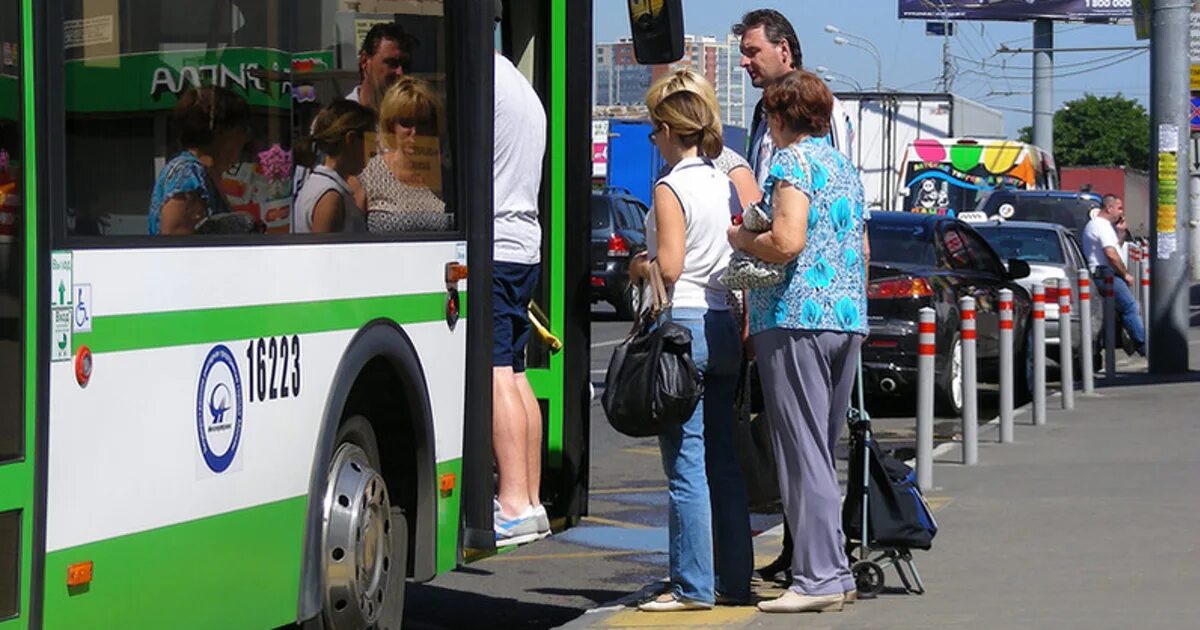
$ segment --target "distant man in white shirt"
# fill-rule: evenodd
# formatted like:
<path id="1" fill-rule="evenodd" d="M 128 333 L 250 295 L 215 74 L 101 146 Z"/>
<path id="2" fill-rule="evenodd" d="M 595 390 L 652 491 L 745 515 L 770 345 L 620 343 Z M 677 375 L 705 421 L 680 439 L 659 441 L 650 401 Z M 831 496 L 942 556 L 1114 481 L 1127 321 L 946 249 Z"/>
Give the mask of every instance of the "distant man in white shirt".
<path id="1" fill-rule="evenodd" d="M 1130 288 L 1133 284 L 1133 279 L 1120 255 L 1120 242 L 1114 225 L 1124 217 L 1123 201 L 1116 195 L 1108 194 L 1103 197 L 1102 207 L 1086 226 L 1082 235 L 1084 253 L 1095 278 L 1099 279 L 1103 273 L 1112 273 L 1114 278 L 1113 286 L 1115 299 L 1115 308 L 1138 354 L 1145 355 L 1145 336 L 1143 323 Z"/>
<path id="2" fill-rule="evenodd" d="M 364 38 L 359 54 L 360 83 L 345 98 L 372 108 L 377 111 L 388 88 L 398 79 L 404 75 L 411 60 L 412 40 L 395 22 L 384 22 L 373 25 Z"/>
<path id="3" fill-rule="evenodd" d="M 531 333 L 528 310 L 539 280 L 542 234 L 539 219 L 539 199 L 547 126 L 545 110 L 534 88 L 509 59 L 497 52 L 494 56 L 494 170 L 493 359 L 493 446 L 499 474 L 499 484 L 494 510 L 494 527 L 497 546 L 511 545 L 534 540 L 550 533 L 549 520 L 539 497 L 541 467 L 542 421 L 540 408 L 525 373 L 525 348 Z"/>

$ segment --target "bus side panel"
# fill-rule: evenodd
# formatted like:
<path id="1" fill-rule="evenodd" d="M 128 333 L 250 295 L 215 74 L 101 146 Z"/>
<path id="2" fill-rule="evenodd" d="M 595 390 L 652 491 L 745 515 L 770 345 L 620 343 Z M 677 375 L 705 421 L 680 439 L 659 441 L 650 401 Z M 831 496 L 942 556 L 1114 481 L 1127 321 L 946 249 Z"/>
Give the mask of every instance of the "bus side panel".
<path id="1" fill-rule="evenodd" d="M 87 348 L 94 359 L 89 383 L 79 385 L 73 360 L 51 364 L 47 537 L 46 622 L 48 627 L 98 627 L 153 623 L 171 627 L 265 627 L 295 620 L 309 485 L 318 435 L 336 368 L 354 334 L 369 321 L 387 318 L 401 325 L 417 352 L 428 384 L 438 471 L 455 472 L 461 465 L 465 330 L 446 324 L 444 265 L 456 257 L 455 242 L 260 248 L 74 251 L 72 288 L 85 298 L 89 329 L 76 332 L 71 344 L 75 358 Z M 457 548 L 457 492 L 439 500 L 438 568 L 447 566 L 443 547 Z M 95 578 L 86 588 L 68 589 L 65 581 L 68 565 L 93 561 Z M 397 260 L 405 260 L 405 273 L 348 274 L 347 269 L 390 269 Z M 263 274 L 257 270 L 287 269 L 287 277 Z"/>

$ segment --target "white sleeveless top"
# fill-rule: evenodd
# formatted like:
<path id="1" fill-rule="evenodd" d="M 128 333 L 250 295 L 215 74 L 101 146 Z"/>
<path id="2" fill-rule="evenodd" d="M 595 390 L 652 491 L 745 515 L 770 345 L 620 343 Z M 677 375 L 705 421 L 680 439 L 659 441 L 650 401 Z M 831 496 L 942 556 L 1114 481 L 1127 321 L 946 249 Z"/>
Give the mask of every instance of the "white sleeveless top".
<path id="1" fill-rule="evenodd" d="M 711 161 L 699 157 L 683 159 L 655 184 L 665 184 L 674 192 L 683 209 L 686 227 L 683 272 L 672 290 L 672 306 L 680 308 L 696 308 L 722 311 L 729 309 L 728 290 L 718 279 L 728 264 L 732 249 L 727 240 L 727 229 L 731 224 L 731 218 L 740 212 L 740 203 L 731 180 L 716 169 Z M 656 210 L 652 208 L 646 220 L 648 254 L 652 258 L 657 257 L 657 233 Z"/>
<path id="2" fill-rule="evenodd" d="M 344 210 L 344 221 L 342 233 L 357 233 L 366 232 L 366 222 L 362 211 L 357 205 L 347 182 L 334 170 L 324 165 L 318 165 L 306 179 L 295 198 L 291 229 L 292 233 L 311 233 L 313 213 L 318 200 L 327 192 L 332 190 L 341 194 Z"/>

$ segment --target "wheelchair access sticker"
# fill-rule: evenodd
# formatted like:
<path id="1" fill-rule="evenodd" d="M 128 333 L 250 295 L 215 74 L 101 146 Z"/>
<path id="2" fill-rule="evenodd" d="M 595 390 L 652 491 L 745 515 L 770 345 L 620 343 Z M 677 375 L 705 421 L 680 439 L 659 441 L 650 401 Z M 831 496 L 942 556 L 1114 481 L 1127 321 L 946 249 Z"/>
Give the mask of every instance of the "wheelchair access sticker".
<path id="1" fill-rule="evenodd" d="M 79 284 L 74 286 L 74 304 L 72 309 L 73 321 L 72 323 L 74 332 L 79 333 L 88 333 L 92 332 L 92 292 L 90 284 Z"/>

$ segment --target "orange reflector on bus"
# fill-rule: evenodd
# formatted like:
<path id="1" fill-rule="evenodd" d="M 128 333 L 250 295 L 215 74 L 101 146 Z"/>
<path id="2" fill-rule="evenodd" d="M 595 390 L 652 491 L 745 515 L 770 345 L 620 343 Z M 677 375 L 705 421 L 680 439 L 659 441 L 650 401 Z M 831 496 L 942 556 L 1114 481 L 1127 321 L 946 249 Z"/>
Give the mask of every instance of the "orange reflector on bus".
<path id="1" fill-rule="evenodd" d="M 446 264 L 446 283 L 455 283 L 461 281 L 466 280 L 468 276 L 468 269 L 467 265 L 455 262 Z"/>
<path id="2" fill-rule="evenodd" d="M 447 496 L 452 493 L 456 483 L 456 474 L 452 473 L 444 473 L 440 479 L 440 489 L 443 496 Z"/>
<path id="3" fill-rule="evenodd" d="M 68 566 L 67 587 L 77 587 L 87 585 L 92 581 L 94 568 L 93 561 L 84 561 L 86 562 L 75 563 Z"/>

